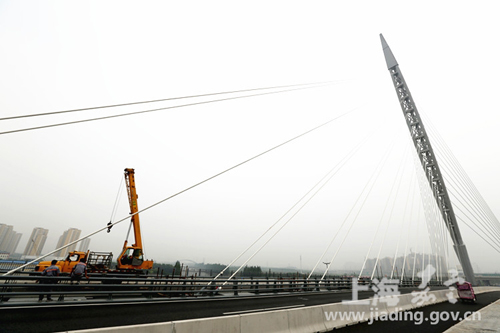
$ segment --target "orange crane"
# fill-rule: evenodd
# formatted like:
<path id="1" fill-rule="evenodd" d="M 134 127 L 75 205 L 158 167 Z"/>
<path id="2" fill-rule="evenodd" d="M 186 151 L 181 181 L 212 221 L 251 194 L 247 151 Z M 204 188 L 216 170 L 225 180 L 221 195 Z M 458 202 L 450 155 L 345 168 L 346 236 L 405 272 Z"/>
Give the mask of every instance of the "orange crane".
<path id="1" fill-rule="evenodd" d="M 153 260 L 144 260 L 142 241 L 139 218 L 137 201 L 138 197 L 135 185 L 134 169 L 128 168 L 125 171 L 125 179 L 129 201 L 131 218 L 131 226 L 134 230 L 134 237 L 135 243 L 128 247 L 128 234 L 124 244 L 123 249 L 117 260 L 117 269 L 122 270 L 147 270 L 153 267 Z"/>
<path id="2" fill-rule="evenodd" d="M 144 255 L 141 236 L 137 202 L 138 196 L 136 192 L 134 173 L 134 169 L 128 168 L 125 171 L 125 179 L 130 206 L 131 222 L 129 230 L 133 227 L 135 243 L 128 247 L 128 234 L 123 246 L 121 253 L 117 260 L 117 264 L 116 269 L 111 269 L 113 254 L 109 252 L 98 252 L 86 251 L 88 252 L 74 251 L 70 252 L 66 259 L 58 261 L 56 265 L 60 267 L 62 274 L 71 273 L 72 269 L 81 259 L 85 258 L 87 262 L 87 271 L 93 273 L 138 273 L 142 274 L 153 267 L 153 260 L 144 260 Z M 35 271 L 42 271 L 47 267 L 51 265 L 51 261 L 43 261 L 36 266 Z"/>

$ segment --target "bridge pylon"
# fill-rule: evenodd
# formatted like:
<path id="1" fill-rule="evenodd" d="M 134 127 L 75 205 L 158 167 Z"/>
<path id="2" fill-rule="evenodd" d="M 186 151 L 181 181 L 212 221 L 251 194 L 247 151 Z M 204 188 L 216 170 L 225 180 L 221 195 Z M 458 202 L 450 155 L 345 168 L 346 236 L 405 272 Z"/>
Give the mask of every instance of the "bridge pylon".
<path id="1" fill-rule="evenodd" d="M 435 155 L 428 136 L 413 99 L 396 60 L 392 52 L 382 34 L 380 34 L 382 46 L 385 58 L 407 125 L 418 156 L 446 226 L 449 232 L 454 245 L 454 249 L 456 253 L 463 270 L 466 280 L 475 285 L 475 278 L 474 273 L 465 244 L 463 242 L 447 189 Z"/>

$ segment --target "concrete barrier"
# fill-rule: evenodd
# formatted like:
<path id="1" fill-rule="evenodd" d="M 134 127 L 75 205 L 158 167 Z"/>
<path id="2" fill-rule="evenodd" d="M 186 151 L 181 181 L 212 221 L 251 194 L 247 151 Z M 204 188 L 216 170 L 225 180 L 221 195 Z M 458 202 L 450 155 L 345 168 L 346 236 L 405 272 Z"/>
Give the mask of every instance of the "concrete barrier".
<path id="1" fill-rule="evenodd" d="M 69 332 L 88 333 L 92 332 L 113 333 L 138 333 L 136 332 L 145 333 L 172 333 L 174 332 L 173 328 L 174 326 L 173 322 L 167 322 L 163 323 L 146 324 L 138 325 L 133 325 L 117 327 L 112 327 L 92 329 L 81 330 L 75 331 L 66 331 Z"/>
<path id="2" fill-rule="evenodd" d="M 412 301 L 416 299 L 411 293 L 397 296 L 399 301 L 397 305 L 388 305 L 381 297 L 377 301 L 377 305 L 373 306 L 373 299 L 369 299 L 369 304 L 362 304 L 366 300 L 327 304 L 318 306 L 307 307 L 229 316 L 197 319 L 162 323 L 150 324 L 72 331 L 82 333 L 98 332 L 109 333 L 113 332 L 120 333 L 174 333 L 195 332 L 206 333 L 219 332 L 242 333 L 258 333 L 267 331 L 292 333 L 299 332 L 323 332 L 370 320 L 373 317 L 377 318 L 384 314 L 396 313 L 434 304 L 448 301 L 449 289 L 428 292 L 427 296 L 434 295 L 436 300 L 426 299 L 419 305 Z M 474 291 L 478 294 L 493 291 L 500 291 L 500 287 L 474 287 Z M 453 297 L 458 299 L 457 290 L 453 290 Z"/>
<path id="3" fill-rule="evenodd" d="M 487 292 L 500 290 L 500 288 L 496 287 L 492 287 L 486 286 L 484 287 L 475 287 L 473 288 L 475 293 L 478 293 L 476 294 Z"/>
<path id="4" fill-rule="evenodd" d="M 352 325 L 370 320 L 372 317 L 376 317 L 380 315 L 387 314 L 388 312 L 386 303 L 380 303 L 373 305 L 371 300 L 353 301 L 323 305 L 321 306 L 324 314 L 323 320 L 327 330 L 344 327 L 348 325 Z M 364 301 L 369 301 L 369 304 L 364 304 Z"/>
<path id="5" fill-rule="evenodd" d="M 334 303 L 330 304 L 322 305 L 321 307 L 323 314 L 323 321 L 327 330 L 332 330 L 336 328 L 343 327 L 349 324 L 350 320 L 344 320 L 337 318 L 339 316 L 334 317 L 329 314 L 339 313 L 345 310 L 342 305 L 342 303 Z"/>
<path id="6" fill-rule="evenodd" d="M 325 325 L 325 314 L 323 313 L 322 306 L 311 306 L 311 307 L 291 309 L 287 310 L 288 320 L 289 333 L 316 332 L 322 332 L 327 331 L 327 327 Z"/>
<path id="7" fill-rule="evenodd" d="M 273 332 L 289 332 L 288 321 L 288 310 L 279 310 L 275 311 L 270 311 L 257 313 L 247 314 L 240 315 L 241 325 L 241 333 L 250 333 Z"/>
<path id="8" fill-rule="evenodd" d="M 398 310 L 395 311 L 406 311 L 415 308 L 415 304 L 414 304 L 410 301 L 412 300 L 414 296 L 410 294 L 402 294 L 404 295 L 399 295 L 399 301 L 396 307 Z M 388 308 L 389 311 L 392 311 L 390 310 L 392 309 Z"/>
<path id="9" fill-rule="evenodd" d="M 399 295 L 385 298 L 384 301 L 386 304 L 386 309 L 388 313 L 398 312 L 403 310 L 403 306 L 406 306 L 407 308 L 411 308 L 406 304 L 404 303 L 408 301 L 407 296 L 413 297 L 411 295 L 407 294 L 402 294 L 404 295 Z"/>
<path id="10" fill-rule="evenodd" d="M 447 294 L 451 291 L 448 289 L 444 290 L 441 290 L 433 292 L 433 293 L 436 297 L 435 301 L 430 302 L 429 306 L 430 305 L 433 304 L 441 303 L 449 300 Z"/>
<path id="11" fill-rule="evenodd" d="M 475 293 L 477 294 L 494 291 L 500 291 L 500 287 L 488 286 L 484 286 L 480 287 L 473 287 Z"/>
<path id="12" fill-rule="evenodd" d="M 235 333 L 240 333 L 241 329 L 240 316 L 234 315 L 230 316 L 207 318 L 203 318 L 194 320 L 190 320 L 178 321 L 173 322 L 174 332 L 177 333 L 190 333 L 194 332 L 199 333 L 216 333 L 220 332 Z"/>

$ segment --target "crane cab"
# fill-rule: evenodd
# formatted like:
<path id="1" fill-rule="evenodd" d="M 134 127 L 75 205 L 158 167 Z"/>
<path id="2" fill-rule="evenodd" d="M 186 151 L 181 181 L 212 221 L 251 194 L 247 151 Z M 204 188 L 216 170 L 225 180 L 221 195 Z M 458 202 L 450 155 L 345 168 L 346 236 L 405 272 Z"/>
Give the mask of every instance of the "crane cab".
<path id="1" fill-rule="evenodd" d="M 147 270 L 153 268 L 153 260 L 144 260 L 144 256 L 141 248 L 133 247 L 126 247 L 121 254 L 117 260 L 119 269 L 124 269 Z"/>

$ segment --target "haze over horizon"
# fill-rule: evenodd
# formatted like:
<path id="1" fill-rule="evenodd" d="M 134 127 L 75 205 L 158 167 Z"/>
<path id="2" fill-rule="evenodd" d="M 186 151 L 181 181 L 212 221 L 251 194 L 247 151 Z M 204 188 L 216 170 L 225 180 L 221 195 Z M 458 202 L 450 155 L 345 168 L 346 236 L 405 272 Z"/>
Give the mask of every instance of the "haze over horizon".
<path id="1" fill-rule="evenodd" d="M 328 81 L 332 84 L 311 88 L 174 108 L 128 116 L 8 134 L 13 130 L 240 96 L 245 93 L 202 97 L 0 121 L 1 181 L 1 222 L 24 234 L 16 252 L 22 252 L 34 227 L 50 229 L 43 252 L 54 250 L 59 236 L 68 228 L 80 228 L 82 237 L 129 215 L 126 191 L 121 188 L 117 210 L 113 209 L 125 168 L 135 168 L 139 210 L 156 203 L 332 119 L 339 118 L 330 123 L 140 214 L 146 256 L 159 262 L 172 262 L 185 257 L 196 262 L 229 263 L 287 212 L 337 164 L 338 172 L 299 212 L 297 206 L 277 225 L 290 221 L 248 264 L 269 267 L 311 267 L 336 255 L 332 269 L 362 264 L 366 257 L 393 257 L 411 249 L 415 252 L 428 252 L 433 245 L 423 210 L 408 131 L 387 70 L 379 38 L 381 32 L 393 51 L 427 127 L 442 137 L 474 183 L 494 214 L 500 217 L 500 154 L 496 132 L 500 116 L 493 98 L 498 90 L 500 49 L 497 44 L 499 27 L 493 0 L 468 5 L 449 1 L 402 4 L 395 1 L 343 3 L 338 1 L 321 1 L 307 4 L 282 1 L 241 4 L 227 1 L 184 3 L 168 1 L 118 1 L 74 3 L 59 1 L 0 1 L 0 35 L 5 51 L 0 54 L 1 118 L 194 95 Z M 499 254 L 474 232 L 475 227 L 458 221 L 474 267 L 481 272 L 500 272 Z M 127 221 L 92 237 L 90 250 L 119 253 L 128 230 Z M 248 258 L 267 238 L 263 239 L 243 257 Z M 450 265 L 457 265 L 449 241 Z"/>

